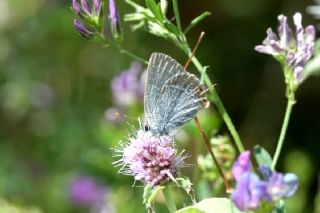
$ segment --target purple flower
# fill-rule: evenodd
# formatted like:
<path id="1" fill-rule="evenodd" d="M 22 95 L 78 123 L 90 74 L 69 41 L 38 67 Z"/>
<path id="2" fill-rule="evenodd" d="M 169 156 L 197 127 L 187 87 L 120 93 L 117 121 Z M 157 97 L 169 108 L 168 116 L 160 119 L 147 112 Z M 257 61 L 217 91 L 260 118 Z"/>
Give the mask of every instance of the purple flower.
<path id="1" fill-rule="evenodd" d="M 80 0 L 80 2 L 79 4 L 79 0 L 72 0 L 72 7 L 74 11 L 78 16 L 82 18 L 96 16 L 100 16 L 102 12 L 102 4 L 101 0 L 92 0 L 92 5 L 89 5 L 88 1 L 86 0 Z"/>
<path id="2" fill-rule="evenodd" d="M 250 151 L 244 151 L 238 158 L 235 162 L 232 168 L 232 173 L 235 178 L 236 182 L 236 188 L 232 194 L 232 200 L 235 204 L 239 210 L 243 211 L 254 210 L 258 208 L 260 204 L 261 198 L 268 202 L 273 202 L 293 195 L 297 189 L 298 185 L 298 179 L 296 175 L 291 173 L 285 174 L 274 172 L 267 166 L 261 166 L 259 169 L 263 177 L 263 180 L 260 180 L 258 176 L 253 172 L 250 166 L 250 160 L 249 162 L 250 155 Z"/>
<path id="3" fill-rule="evenodd" d="M 293 17 L 294 23 L 296 28 L 295 35 L 290 28 L 287 22 L 287 17 L 283 15 L 278 15 L 279 25 L 278 32 L 278 36 L 273 32 L 270 27 L 267 31 L 267 38 L 264 40 L 262 45 L 256 45 L 255 50 L 261 53 L 269 54 L 273 56 L 278 60 L 285 63 L 289 67 L 293 69 L 294 84 L 300 84 L 305 78 L 303 71 L 305 65 L 307 61 L 311 58 L 314 51 L 315 29 L 314 27 L 310 25 L 305 28 L 301 25 L 302 17 L 300 13 L 295 13 Z"/>
<path id="4" fill-rule="evenodd" d="M 92 0 L 92 5 L 89 4 L 87 0 L 72 0 L 72 5 L 73 11 L 77 14 L 78 18 L 74 21 L 74 25 L 76 29 L 80 34 L 82 36 L 85 38 L 90 38 L 99 33 L 103 31 L 102 18 L 102 4 L 101 0 Z"/>
<path id="5" fill-rule="evenodd" d="M 173 146 L 173 139 L 169 136 L 155 136 L 150 132 L 141 130 L 137 132 L 137 133 L 135 138 L 130 138 L 129 143 L 127 144 L 121 149 L 116 150 L 119 155 L 120 153 L 121 159 L 115 163 L 122 166 L 121 172 L 125 174 L 134 176 L 135 180 L 139 180 L 143 182 L 152 186 L 160 185 L 173 179 L 177 176 L 177 172 L 178 168 L 184 167 L 184 160 L 186 157 L 181 154 L 177 155 L 176 149 Z"/>
<path id="6" fill-rule="evenodd" d="M 145 81 L 140 79 L 142 79 L 144 75 L 141 75 L 141 66 L 139 63 L 135 62 L 133 63 L 132 63 L 129 69 L 122 72 L 117 76 L 112 79 L 111 84 L 112 94 L 115 101 L 117 105 L 121 106 L 125 106 L 130 105 L 137 101 L 141 100 L 142 103 L 143 98 L 143 94 L 142 92 L 144 87 Z"/>
<path id="7" fill-rule="evenodd" d="M 295 174 L 291 173 L 284 174 L 275 172 L 272 172 L 270 168 L 266 167 L 259 168 L 262 173 L 264 177 L 264 181 L 263 181 L 265 186 L 263 198 L 267 201 L 270 202 L 279 200 L 283 198 L 292 196 L 294 194 L 298 187 L 298 178 Z"/>
<path id="8" fill-rule="evenodd" d="M 80 20 L 75 19 L 74 21 L 74 25 L 76 29 L 79 33 L 79 34 L 85 38 L 91 38 L 93 34 L 93 32 L 86 26 L 79 21 Z"/>
<path id="9" fill-rule="evenodd" d="M 75 204 L 77 204 L 85 206 L 92 206 L 104 199 L 105 193 L 105 188 L 99 183 L 91 177 L 89 176 L 79 176 L 75 178 L 74 178 L 71 183 L 69 189 L 69 194 L 71 201 Z"/>
<path id="10" fill-rule="evenodd" d="M 233 191 L 232 195 L 232 199 L 235 204 L 239 210 L 244 211 L 252 210 L 258 208 L 260 204 L 260 200 L 262 195 L 263 195 L 263 190 L 264 188 L 262 183 L 257 175 L 251 172 L 246 172 L 241 175 L 237 181 L 237 185 L 235 190 Z"/>
<path id="11" fill-rule="evenodd" d="M 104 114 L 107 121 L 114 123 L 119 123 L 123 121 L 124 120 L 122 116 L 121 116 L 116 113 L 121 113 L 122 115 L 122 110 L 114 107 L 113 107 L 106 109 L 105 114 Z"/>
<path id="12" fill-rule="evenodd" d="M 235 179 L 236 180 L 238 181 L 243 173 L 246 173 L 251 171 L 250 160 L 250 151 L 246 151 L 242 153 L 241 154 L 238 158 L 234 163 L 232 167 L 232 174 Z"/>
<path id="13" fill-rule="evenodd" d="M 119 14 L 117 10 L 117 9 L 116 5 L 115 0 L 109 0 L 109 12 L 111 23 L 111 29 L 114 36 L 117 37 L 119 35 L 120 31 Z"/>

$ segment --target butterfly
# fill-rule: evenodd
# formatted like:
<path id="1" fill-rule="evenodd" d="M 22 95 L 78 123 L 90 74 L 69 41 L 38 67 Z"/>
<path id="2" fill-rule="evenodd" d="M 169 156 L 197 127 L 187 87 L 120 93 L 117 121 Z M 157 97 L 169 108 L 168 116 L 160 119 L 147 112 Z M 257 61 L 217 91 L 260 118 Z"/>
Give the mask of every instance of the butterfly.
<path id="1" fill-rule="evenodd" d="M 145 119 L 143 127 L 142 127 L 144 131 L 150 131 L 155 135 L 168 135 L 175 129 L 183 125 L 195 117 L 197 112 L 201 109 L 209 107 L 209 102 L 205 95 L 206 89 L 200 81 L 195 75 L 185 71 L 184 67 L 171 57 L 163 53 L 156 53 L 151 54 L 148 65 L 144 97 L 144 109 Z"/>

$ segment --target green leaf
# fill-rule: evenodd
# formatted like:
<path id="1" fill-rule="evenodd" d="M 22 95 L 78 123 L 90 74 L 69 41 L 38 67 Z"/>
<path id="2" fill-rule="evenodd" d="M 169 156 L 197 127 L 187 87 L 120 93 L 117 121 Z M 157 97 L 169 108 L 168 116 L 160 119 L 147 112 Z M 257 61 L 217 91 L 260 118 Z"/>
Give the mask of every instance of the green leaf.
<path id="1" fill-rule="evenodd" d="M 189 194 L 192 189 L 192 185 L 193 185 L 189 179 L 187 178 L 176 178 L 175 181 L 176 179 L 177 186 L 182 188 Z"/>
<path id="2" fill-rule="evenodd" d="M 254 148 L 254 154 L 257 162 L 259 166 L 265 165 L 271 167 L 272 163 L 272 159 L 269 153 L 262 147 L 258 145 L 257 144 Z"/>
<path id="3" fill-rule="evenodd" d="M 285 204 L 284 200 L 280 200 L 272 210 L 271 213 L 284 213 L 285 211 Z"/>
<path id="4" fill-rule="evenodd" d="M 174 213 L 204 213 L 206 212 L 202 211 L 196 207 L 194 206 L 190 206 L 185 208 L 184 208 L 177 211 Z"/>
<path id="5" fill-rule="evenodd" d="M 230 199 L 224 198 L 208 198 L 210 199 L 205 199 L 196 204 L 197 205 L 187 207 L 179 210 L 175 213 L 241 213 L 233 204 Z"/>
<path id="6" fill-rule="evenodd" d="M 150 185 L 146 185 L 144 189 L 143 198 L 143 202 L 146 206 L 147 208 L 151 207 L 153 202 L 154 202 L 155 197 L 159 191 L 160 192 L 164 187 L 165 186 L 161 186 L 154 188 Z"/>
<path id="7" fill-rule="evenodd" d="M 194 27 L 200 22 L 210 15 L 211 15 L 211 13 L 207 11 L 203 13 L 192 20 L 189 25 L 184 31 L 185 35 L 186 34 Z"/>
<path id="8" fill-rule="evenodd" d="M 164 19 L 164 15 L 162 13 L 160 4 L 158 4 L 153 0 L 146 0 L 145 3 L 146 1 L 146 5 L 149 10 L 150 8 L 150 10 L 154 15 L 157 19 L 162 21 Z"/>

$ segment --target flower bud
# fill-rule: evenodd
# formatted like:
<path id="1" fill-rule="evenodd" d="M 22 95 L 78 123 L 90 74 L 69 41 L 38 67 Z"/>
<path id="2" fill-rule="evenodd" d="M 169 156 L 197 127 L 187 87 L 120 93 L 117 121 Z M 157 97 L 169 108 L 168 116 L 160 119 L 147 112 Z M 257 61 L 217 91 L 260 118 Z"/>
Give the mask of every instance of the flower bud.
<path id="1" fill-rule="evenodd" d="M 88 27 L 82 24 L 79 20 L 75 19 L 74 21 L 74 25 L 76 29 L 79 33 L 79 34 L 85 38 L 89 38 L 88 39 L 92 37 L 93 33 Z"/>

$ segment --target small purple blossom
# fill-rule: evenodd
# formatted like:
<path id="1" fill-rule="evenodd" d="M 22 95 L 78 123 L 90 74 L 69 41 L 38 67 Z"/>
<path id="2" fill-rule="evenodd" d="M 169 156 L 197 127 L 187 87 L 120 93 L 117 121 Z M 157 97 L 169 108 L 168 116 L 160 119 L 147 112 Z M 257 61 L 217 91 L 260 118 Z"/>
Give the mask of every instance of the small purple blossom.
<path id="1" fill-rule="evenodd" d="M 93 34 L 93 32 L 86 26 L 79 21 L 80 20 L 75 19 L 74 21 L 74 25 L 76 29 L 79 33 L 79 34 L 85 38 L 91 38 Z"/>
<path id="2" fill-rule="evenodd" d="M 85 38 L 89 38 L 94 37 L 95 33 L 99 33 L 101 32 L 103 28 L 102 21 L 102 1 L 100 0 L 94 0 L 90 1 L 90 5 L 87 0 L 72 0 L 72 8 L 78 17 L 79 18 L 74 20 L 74 25 L 76 29 L 80 34 L 82 36 Z"/>
<path id="3" fill-rule="evenodd" d="M 81 7 L 78 1 L 79 0 L 73 0 L 72 3 L 72 7 L 74 11 L 78 16 L 82 17 L 84 15 Z"/>
<path id="4" fill-rule="evenodd" d="M 283 15 L 278 15 L 279 25 L 278 32 L 278 36 L 273 32 L 271 28 L 267 29 L 267 38 L 264 40 L 262 45 L 256 45 L 255 50 L 261 53 L 269 54 L 273 56 L 278 60 L 287 64 L 287 66 L 293 69 L 294 84 L 300 84 L 305 78 L 303 70 L 307 61 L 311 58 L 314 51 L 315 39 L 315 29 L 311 24 L 304 29 L 301 23 L 302 21 L 302 17 L 300 13 L 295 13 L 293 17 L 294 23 L 296 29 L 295 33 L 291 30 L 287 22 L 287 17 Z"/>
<path id="5" fill-rule="evenodd" d="M 232 173 L 235 178 L 236 182 L 236 187 L 232 194 L 232 200 L 235 204 L 239 210 L 243 211 L 254 210 L 258 208 L 260 204 L 261 198 L 268 202 L 274 202 L 279 200 L 293 195 L 297 189 L 298 185 L 298 179 L 296 175 L 291 173 L 284 174 L 280 173 L 274 172 L 267 166 L 261 166 L 259 169 L 263 177 L 263 180 L 260 180 L 258 176 L 251 169 L 249 160 L 250 156 L 250 152 L 246 151 L 241 154 L 235 162 L 232 168 Z"/>
<path id="6" fill-rule="evenodd" d="M 270 168 L 266 167 L 263 168 L 260 168 L 264 177 L 265 182 L 264 180 L 265 189 L 263 197 L 266 201 L 270 202 L 279 200 L 283 198 L 292 196 L 294 194 L 298 187 L 298 178 L 295 174 L 291 173 L 284 174 L 275 172 L 272 172 Z"/>
<path id="7" fill-rule="evenodd" d="M 81 0 L 81 4 L 83 9 L 86 13 L 91 14 L 92 12 L 92 10 L 87 1 L 88 0 Z"/>
<path id="8" fill-rule="evenodd" d="M 89 4 L 87 0 L 72 0 L 72 8 L 77 15 L 82 18 L 86 17 L 86 16 L 90 17 L 95 16 L 100 16 L 102 11 L 101 12 L 102 6 L 102 1 L 100 0 L 92 0 L 92 5 Z M 80 3 L 78 2 L 80 1 Z"/>
<path id="9" fill-rule="evenodd" d="M 136 62 L 135 62 L 133 63 L 132 63 L 129 69 L 122 72 L 117 76 L 112 79 L 111 84 L 111 88 L 113 97 L 116 104 L 121 107 L 122 106 L 127 106 L 132 104 L 138 101 L 142 102 L 143 98 L 143 92 L 145 82 L 143 73 L 141 75 L 142 69 L 142 68 L 140 64 Z"/>
<path id="10" fill-rule="evenodd" d="M 130 138 L 129 143 L 125 145 L 122 149 L 117 150 L 117 153 L 120 154 L 121 159 L 117 163 L 122 166 L 121 172 L 125 174 L 134 176 L 135 180 L 138 180 L 150 185 L 153 186 L 159 185 L 169 181 L 177 176 L 177 170 L 182 167 L 184 167 L 184 160 L 186 157 L 181 154 L 177 156 L 177 152 L 173 145 L 173 139 L 169 136 L 155 136 L 150 132 L 139 130 L 137 133 L 135 138 Z"/>
<path id="11" fill-rule="evenodd" d="M 117 9 L 115 0 L 109 0 L 109 14 L 111 22 L 111 27 L 113 35 L 116 36 L 120 33 L 120 25 L 119 14 Z"/>
<path id="12" fill-rule="evenodd" d="M 101 0 L 92 0 L 93 4 L 93 8 L 94 8 L 96 13 L 99 14 L 102 8 L 102 4 Z"/>
<path id="13" fill-rule="evenodd" d="M 259 177 L 255 174 L 251 172 L 246 172 L 241 175 L 237 181 L 237 185 L 235 190 L 233 191 L 232 195 L 232 199 L 235 204 L 239 210 L 244 211 L 252 210 L 258 208 L 260 204 L 260 200 L 263 194 L 263 185 L 259 179 Z"/>
<path id="14" fill-rule="evenodd" d="M 71 201 L 75 204 L 86 206 L 92 206 L 104 199 L 105 193 L 105 188 L 93 178 L 89 176 L 79 176 L 75 178 L 74 178 L 70 184 L 69 190 L 69 194 Z"/>
<path id="15" fill-rule="evenodd" d="M 123 121 L 124 120 L 123 117 L 118 114 L 118 113 L 122 113 L 122 110 L 118 108 L 114 107 L 109 107 L 111 108 L 106 109 L 105 114 L 104 112 L 105 118 L 106 120 L 112 123 L 119 123 Z"/>
<path id="16" fill-rule="evenodd" d="M 232 174 L 235 179 L 236 180 L 238 181 L 243 173 L 246 173 L 251 171 L 250 160 L 250 151 L 246 151 L 242 153 L 241 154 L 238 158 L 234 163 L 232 167 Z"/>

